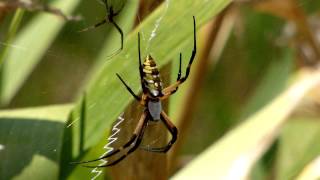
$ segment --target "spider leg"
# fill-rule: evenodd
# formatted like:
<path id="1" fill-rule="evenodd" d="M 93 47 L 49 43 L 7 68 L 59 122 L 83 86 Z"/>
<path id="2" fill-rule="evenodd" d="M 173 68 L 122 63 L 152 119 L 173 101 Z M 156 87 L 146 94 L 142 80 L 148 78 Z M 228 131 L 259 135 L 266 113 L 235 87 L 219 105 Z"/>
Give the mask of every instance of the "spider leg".
<path id="1" fill-rule="evenodd" d="M 168 144 L 166 146 L 162 147 L 146 147 L 142 147 L 142 149 L 150 152 L 165 153 L 168 151 L 175 142 L 177 139 L 178 130 L 177 129 L 173 123 L 172 123 L 167 115 L 163 110 L 161 113 L 161 119 L 163 123 L 164 123 L 166 127 L 169 131 L 171 133 L 172 137 Z"/>
<path id="2" fill-rule="evenodd" d="M 126 2 L 122 3 L 122 5 L 119 9 L 118 11 L 114 12 L 112 10 L 112 13 L 109 13 L 113 16 L 116 16 L 121 12 L 124 7 Z M 109 0 L 105 0 L 106 9 L 110 10 L 109 9 L 112 8 L 112 6 L 109 8 L 108 2 L 107 1 Z"/>
<path id="3" fill-rule="evenodd" d="M 186 70 L 186 75 L 180 79 L 180 82 L 183 83 L 188 77 L 190 72 L 191 66 L 195 58 L 197 48 L 196 45 L 196 23 L 195 18 L 193 15 L 193 20 L 194 34 L 193 32 L 194 38 L 194 45 L 191 56 L 189 62 L 189 63 Z"/>
<path id="4" fill-rule="evenodd" d="M 190 59 L 188 65 L 186 69 L 186 73 L 184 77 L 178 79 L 175 83 L 164 89 L 163 88 L 163 92 L 164 96 L 160 99 L 162 100 L 167 98 L 172 94 L 177 91 L 177 87 L 184 82 L 188 77 L 190 72 L 191 66 L 195 58 L 197 48 L 196 47 L 196 25 L 195 18 L 193 15 L 193 22 L 194 34 L 193 32 L 194 40 L 194 45 Z M 179 77 L 179 74 L 178 75 Z"/>
<path id="5" fill-rule="evenodd" d="M 108 20 L 104 19 L 103 20 L 92 26 L 86 28 L 79 31 L 77 32 L 83 32 L 94 29 L 108 22 L 106 21 Z"/>
<path id="6" fill-rule="evenodd" d="M 109 10 L 108 0 L 104 0 L 104 4 L 105 4 L 107 10 Z"/>
<path id="7" fill-rule="evenodd" d="M 180 80 L 181 76 L 181 72 L 182 60 L 182 53 L 180 53 L 179 60 L 179 73 L 178 71 L 177 81 Z"/>
<path id="8" fill-rule="evenodd" d="M 133 91 L 125 82 L 117 72 L 116 74 L 117 76 L 126 88 L 129 92 L 137 101 L 141 101 L 141 98 L 133 92 Z"/>
<path id="9" fill-rule="evenodd" d="M 113 6 L 112 5 L 110 6 L 109 7 L 108 0 L 103 0 L 103 2 L 105 5 L 106 11 L 107 9 L 108 14 L 111 14 L 109 15 L 113 17 L 116 16 L 121 12 L 124 7 L 126 2 L 122 3 L 122 5 L 119 9 L 118 11 L 114 12 L 113 11 L 113 7 L 112 9 Z"/>
<path id="10" fill-rule="evenodd" d="M 101 167 L 105 167 L 114 165 L 124 159 L 124 158 L 135 150 L 137 149 L 137 148 L 140 144 L 142 140 L 145 129 L 147 125 L 147 112 L 145 111 L 142 115 L 134 132 L 130 139 L 126 144 L 121 147 L 110 152 L 96 159 L 87 161 L 79 162 L 73 162 L 70 164 L 84 164 L 99 161 L 99 160 L 107 158 L 116 154 L 127 148 L 133 144 L 134 142 L 134 145 L 129 149 L 127 153 L 126 153 L 116 160 L 110 163 L 104 165 L 98 166 L 94 166 L 82 165 L 85 167 L 92 168 Z"/>
<path id="11" fill-rule="evenodd" d="M 107 1 L 105 1 L 107 10 L 108 12 L 107 16 L 108 22 L 110 22 L 116 29 L 119 32 L 120 36 L 120 40 L 121 44 L 119 49 L 115 51 L 110 55 L 107 57 L 111 57 L 119 53 L 123 48 L 124 35 L 122 30 L 119 25 L 115 22 L 113 18 L 118 15 L 113 12 L 113 7 L 111 6 L 108 10 L 108 6 Z"/>
<path id="12" fill-rule="evenodd" d="M 179 64 L 179 70 L 177 78 L 177 80 L 178 82 L 181 78 L 181 72 L 182 58 L 182 53 L 180 53 Z M 173 94 L 178 90 L 178 85 L 174 90 L 167 94 L 164 95 L 166 96 L 161 98 L 165 99 L 169 96 Z"/>
<path id="13" fill-rule="evenodd" d="M 109 22 L 114 25 L 114 26 L 119 33 L 120 35 L 120 42 L 121 40 L 120 44 L 121 42 L 120 48 L 116 50 L 111 54 L 106 57 L 108 58 L 113 57 L 113 56 L 118 54 L 119 53 L 123 50 L 123 43 L 124 39 L 122 38 L 124 38 L 123 31 L 121 29 L 116 23 L 113 19 L 109 19 Z"/>
<path id="14" fill-rule="evenodd" d="M 133 146 L 123 155 L 121 157 L 110 163 L 104 164 L 106 165 L 90 166 L 84 165 L 84 167 L 93 168 L 98 168 L 112 166 L 118 163 L 122 160 L 127 156 L 136 150 L 139 146 L 141 144 L 145 129 L 147 126 L 148 119 L 147 116 L 147 111 L 145 111 L 141 117 L 132 137 L 123 147 L 118 149 L 118 152 L 122 150 L 127 148 L 133 144 Z M 112 156 L 107 154 L 106 157 L 102 157 L 96 160 L 100 160 Z M 92 162 L 94 161 L 89 161 Z M 115 154 L 114 152 L 113 154 Z"/>
<path id="15" fill-rule="evenodd" d="M 122 30 L 119 25 L 115 22 L 113 18 L 118 15 L 123 8 L 124 7 L 124 3 L 122 6 L 116 13 L 113 12 L 113 8 L 111 5 L 109 9 L 108 1 L 106 0 L 104 0 L 104 1 L 106 8 L 107 12 L 107 16 L 104 20 L 100 22 L 95 25 L 91 26 L 80 31 L 81 32 L 87 31 L 98 27 L 108 22 L 112 24 L 116 29 L 119 32 L 120 36 L 121 45 L 120 48 L 115 51 L 110 55 L 107 57 L 111 57 L 117 54 L 122 50 L 123 50 L 124 35 Z"/>
<path id="16" fill-rule="evenodd" d="M 123 48 L 123 43 L 124 39 L 123 41 L 124 37 L 123 32 L 121 28 L 119 26 L 113 19 L 114 18 L 110 18 L 109 21 L 112 25 L 113 24 L 119 33 L 121 38 L 121 44 L 120 49 L 119 49 L 115 52 L 118 52 L 122 50 Z"/>

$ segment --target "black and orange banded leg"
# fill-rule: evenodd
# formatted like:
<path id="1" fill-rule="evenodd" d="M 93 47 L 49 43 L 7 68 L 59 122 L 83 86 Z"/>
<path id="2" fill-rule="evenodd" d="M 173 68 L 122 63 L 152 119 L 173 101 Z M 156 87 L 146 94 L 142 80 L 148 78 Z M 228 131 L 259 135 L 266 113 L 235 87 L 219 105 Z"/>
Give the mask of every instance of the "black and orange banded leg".
<path id="1" fill-rule="evenodd" d="M 188 77 L 190 73 L 191 66 L 195 58 L 196 53 L 197 49 L 196 44 L 196 23 L 194 15 L 193 17 L 193 22 L 194 34 L 193 32 L 194 40 L 194 45 L 190 59 L 188 65 L 186 69 L 186 73 L 184 77 L 180 78 L 181 74 L 181 62 L 180 64 L 179 71 L 180 75 L 178 74 L 179 79 L 173 84 L 164 89 L 163 88 L 163 92 L 164 96 L 160 99 L 162 100 L 168 98 L 169 96 L 177 91 L 179 85 L 183 83 Z M 182 59 L 181 57 L 180 55 L 180 59 Z"/>
<path id="2" fill-rule="evenodd" d="M 179 68 L 178 75 L 176 81 L 179 81 L 181 77 L 181 73 L 182 59 L 182 53 L 180 53 L 179 62 Z M 178 86 L 174 89 L 176 90 L 173 90 L 170 94 L 166 95 L 169 96 L 173 94 L 178 90 Z"/>
<path id="3" fill-rule="evenodd" d="M 163 110 L 160 117 L 162 121 L 165 125 L 166 127 L 169 131 L 172 137 L 168 144 L 166 146 L 162 147 L 143 147 L 142 149 L 150 152 L 165 153 L 170 149 L 177 139 L 178 133 L 178 131 L 174 124 L 172 123 L 167 115 Z"/>
<path id="4" fill-rule="evenodd" d="M 142 140 L 145 129 L 147 126 L 148 117 L 147 119 L 148 114 L 147 111 L 145 111 L 139 120 L 135 130 L 129 141 L 126 144 L 119 148 L 112 151 L 107 154 L 96 159 L 87 161 L 79 162 L 74 162 L 71 164 L 85 164 L 98 161 L 109 157 L 114 155 L 132 146 L 126 153 L 119 158 L 114 161 L 111 162 L 104 165 L 95 166 L 83 165 L 85 167 L 91 168 L 104 167 L 111 166 L 116 164 L 122 160 L 128 155 L 136 150 L 140 144 Z"/>

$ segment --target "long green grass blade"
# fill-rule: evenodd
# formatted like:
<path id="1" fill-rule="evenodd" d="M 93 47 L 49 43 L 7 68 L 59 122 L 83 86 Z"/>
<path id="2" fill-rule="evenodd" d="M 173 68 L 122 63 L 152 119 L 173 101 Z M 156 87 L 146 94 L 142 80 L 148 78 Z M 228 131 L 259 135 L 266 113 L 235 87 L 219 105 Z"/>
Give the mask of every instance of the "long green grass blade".
<path id="1" fill-rule="evenodd" d="M 173 180 L 186 179 L 205 179 L 210 177 L 210 179 L 245 179 L 248 175 L 253 165 L 262 154 L 267 149 L 277 136 L 280 128 L 285 123 L 287 118 L 306 94 L 320 83 L 320 71 L 318 70 L 311 73 L 307 71 L 301 73 L 298 80 L 279 96 L 266 106 L 248 119 L 238 127 L 230 132 L 215 144 L 210 147 L 193 161 L 174 176 Z"/>
<path id="2" fill-rule="evenodd" d="M 276 179 L 282 180 L 289 179 L 294 179 L 303 170 L 305 166 L 318 156 L 319 156 L 320 150 L 319 137 L 320 139 L 320 123 L 317 118 L 297 117 L 290 120 L 282 130 L 279 140 L 279 145 L 277 157 L 277 174 Z M 308 132 L 304 133 L 301 137 L 301 132 Z"/>
<path id="3" fill-rule="evenodd" d="M 24 82 L 28 76 L 41 59 L 50 45 L 56 37 L 63 26 L 67 22 L 62 19 L 54 15 L 45 13 L 41 13 L 29 22 L 18 35 L 11 44 L 6 45 L 10 47 L 8 53 L 4 59 L 2 73 L 2 87 L 0 97 L 0 101 L 2 104 L 6 104 L 10 102 L 10 101 L 17 92 Z M 73 11 L 76 6 L 80 1 L 78 0 L 58 0 L 51 4 L 51 5 L 59 9 L 64 13 L 69 14 Z"/>
<path id="4" fill-rule="evenodd" d="M 0 56 L 0 68 L 4 60 L 7 56 L 7 54 L 9 50 L 10 46 L 6 46 L 10 44 L 11 44 L 14 38 L 15 37 L 20 24 L 23 17 L 24 11 L 20 9 L 18 9 L 15 13 L 14 17 L 13 18 L 9 28 L 8 31 L 7 35 L 5 39 L 5 43 L 4 48 L 2 48 Z"/>
<path id="5" fill-rule="evenodd" d="M 66 120 L 72 106 L 68 105 L 55 105 L 57 106 L 52 106 L 36 108 L 31 108 L 12 110 L 8 110 L 0 111 L 0 179 L 57 179 L 59 175 L 59 163 L 61 152 L 62 139 Z"/>

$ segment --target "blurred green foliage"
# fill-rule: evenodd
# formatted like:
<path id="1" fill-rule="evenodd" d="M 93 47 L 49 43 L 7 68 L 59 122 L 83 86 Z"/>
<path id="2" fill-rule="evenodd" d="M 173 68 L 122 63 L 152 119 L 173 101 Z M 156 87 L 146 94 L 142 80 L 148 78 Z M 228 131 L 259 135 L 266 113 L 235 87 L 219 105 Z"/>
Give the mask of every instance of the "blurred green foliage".
<path id="1" fill-rule="evenodd" d="M 14 41 L 7 44 L 6 40 L 14 12 L 10 12 L 0 19 L 0 52 L 6 49 L 16 57 L 17 62 L 4 62 L 1 71 L 1 90 L 4 108 L 0 113 L 0 177 L 24 179 L 28 177 L 41 178 L 48 177 L 52 179 L 63 178 L 76 179 L 80 177 L 89 177 L 90 173 L 87 169 L 71 166 L 67 163 L 73 160 L 90 159 L 98 156 L 114 120 L 130 102 L 129 96 L 115 77 L 115 73 L 122 74 L 136 92 L 139 88 L 137 65 L 137 31 L 141 32 L 143 36 L 142 42 L 143 54 L 152 53 L 161 67 L 171 61 L 176 66 L 179 52 L 184 53 L 184 66 L 190 54 L 191 16 L 196 15 L 198 30 L 202 27 L 226 6 L 231 2 L 227 0 L 211 1 L 167 1 L 149 15 L 138 27 L 134 27 L 137 20 L 138 1 L 128 1 L 124 9 L 116 19 L 125 32 L 125 48 L 120 54 L 109 59 L 105 58 L 119 47 L 119 36 L 111 25 L 104 25 L 91 31 L 79 33 L 78 31 L 94 24 L 106 16 L 105 7 L 97 1 L 55 1 L 49 4 L 58 8 L 67 14 L 82 15 L 82 20 L 78 22 L 65 22 L 55 16 L 35 11 L 25 11 Z M 218 63 L 207 67 L 207 73 L 203 74 L 204 83 L 200 90 L 200 98 L 193 104 L 184 105 L 175 102 L 184 98 L 182 89 L 181 96 L 170 101 L 172 118 L 184 106 L 194 106 L 195 111 L 192 115 L 192 124 L 178 159 L 182 160 L 190 156 L 196 160 L 210 144 L 215 149 L 216 142 L 225 142 L 224 137 L 232 129 L 240 126 L 282 93 L 300 68 L 297 56 L 299 50 L 285 36 L 285 29 L 289 22 L 271 13 L 260 12 L 249 3 L 233 3 L 237 10 L 238 15 Z M 320 154 L 319 144 L 319 115 L 311 118 L 304 114 L 298 117 L 292 116 L 282 128 L 279 135 L 261 156 L 250 174 L 253 179 L 290 179 L 296 177 L 308 163 Z M 296 2 L 302 9 L 307 17 L 319 14 L 320 1 L 300 0 Z M 156 37 L 151 41 L 147 39 L 158 24 Z M 72 114 L 70 114 L 71 105 L 46 106 L 45 105 L 75 103 Z M 249 137 L 234 144 L 235 149 L 244 142 L 251 142 Z M 87 111 L 86 117 L 80 117 L 84 107 Z M 15 85 L 11 78 L 21 77 Z M 19 39 L 25 38 L 26 43 L 19 44 Z M 42 27 L 45 33 L 34 32 Z M 27 109 L 10 110 L 27 106 Z M 26 136 L 24 140 L 16 138 L 20 136 Z M 88 104 L 82 105 L 85 97 Z M 176 77 L 175 68 L 171 76 Z M 28 108 L 31 106 L 44 106 L 37 108 Z M 6 63 L 13 63 L 9 69 Z M 29 54 L 34 54 L 28 61 Z M 11 60 L 4 57 L 4 61 Z M 7 170 L 16 167 L 11 171 Z"/>

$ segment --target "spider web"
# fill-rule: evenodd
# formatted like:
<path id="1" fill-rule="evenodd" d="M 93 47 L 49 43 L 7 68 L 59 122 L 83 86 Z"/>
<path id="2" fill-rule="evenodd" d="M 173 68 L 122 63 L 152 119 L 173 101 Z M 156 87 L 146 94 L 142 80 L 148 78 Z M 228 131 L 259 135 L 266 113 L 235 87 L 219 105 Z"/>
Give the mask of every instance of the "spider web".
<path id="1" fill-rule="evenodd" d="M 118 140 L 118 139 L 117 135 L 119 134 L 121 130 L 119 126 L 125 119 L 124 118 L 124 113 L 122 113 L 117 119 L 115 124 L 112 128 L 112 130 L 111 134 L 108 138 L 108 142 L 104 147 L 105 151 L 106 149 L 105 153 L 100 156 L 101 157 L 105 156 L 106 155 L 115 149 L 112 146 L 112 144 Z M 96 179 L 102 174 L 103 170 L 100 168 L 96 167 L 90 172 L 94 175 L 93 176 L 91 179 L 91 180 L 95 180 Z M 104 159 L 100 159 L 101 163 L 97 165 L 100 166 L 102 166 L 106 164 L 107 164 L 108 161 Z"/>
<path id="2" fill-rule="evenodd" d="M 169 8 L 170 0 L 165 0 L 164 4 L 165 6 L 164 10 L 163 10 L 162 14 L 155 22 L 153 29 L 152 29 L 150 34 L 146 35 L 143 30 L 141 31 L 142 37 L 142 38 L 146 43 L 147 44 L 146 47 L 145 52 L 149 52 L 151 47 L 153 43 L 153 39 L 155 38 L 157 34 L 162 21 L 165 16 L 166 16 L 168 8 Z"/>
<path id="3" fill-rule="evenodd" d="M 57 41 L 53 41 L 53 44 L 46 47 L 41 61 L 35 62 L 34 66 L 38 68 L 30 69 L 30 76 L 24 80 L 31 83 L 26 83 L 20 87 L 19 93 L 14 99 L 10 107 L 15 107 L 30 106 L 48 104 L 55 104 L 68 103 L 73 101 L 76 88 L 81 86 L 82 81 L 78 81 L 85 78 L 89 69 L 93 64 L 92 59 L 95 59 L 106 36 L 106 30 L 114 28 L 108 25 L 97 29 L 92 32 L 79 34 L 78 31 L 100 19 L 104 16 L 104 7 L 99 5 L 96 1 L 90 2 L 98 6 L 97 13 L 91 14 L 91 19 L 83 18 L 81 22 L 68 22 L 60 33 Z M 27 44 L 23 43 L 17 43 L 14 41 L 7 43 L 4 36 L 10 23 L 9 19 L 0 26 L 0 52 L 4 48 L 13 49 L 19 52 L 22 56 L 26 56 L 35 49 Z M 157 35 L 160 26 L 169 6 L 170 0 L 165 0 L 165 8 L 162 14 L 155 23 L 151 33 L 141 30 L 142 38 L 143 42 L 146 46 L 145 52 L 149 51 L 154 39 Z M 112 150 L 115 142 L 119 141 L 118 136 L 121 131 L 119 126 L 123 123 L 130 124 L 130 119 L 124 118 L 120 115 L 112 128 L 111 134 L 106 141 L 107 144 L 103 147 L 105 151 L 102 155 L 106 154 Z M 57 146 L 54 146 L 51 140 L 48 140 L 39 147 L 33 147 L 34 153 L 42 154 L 42 152 L 49 152 L 53 154 L 58 154 L 57 150 Z M 24 16 L 23 21 L 17 33 L 18 34 L 23 31 L 26 27 L 39 12 L 26 12 Z M 19 155 L 14 158 L 10 157 L 22 171 L 28 162 L 19 162 Z M 92 179 L 96 179 L 102 176 L 99 169 L 92 169 Z M 7 143 L 5 143 L 0 143 L 0 153 L 11 150 Z M 69 124 L 67 128 L 69 128 L 79 121 L 79 117 Z M 17 132 L 8 128 L 8 134 L 15 136 Z M 89 16 L 85 12 L 79 11 L 74 14 L 80 14 L 84 17 Z M 36 122 L 34 127 L 41 126 L 45 126 L 43 122 Z M 39 87 L 36 91 L 38 96 L 33 96 L 35 85 Z M 146 143 L 151 145 L 157 142 L 158 138 L 150 142 Z M 83 6 L 87 5 L 90 1 L 85 1 Z M 101 164 L 108 162 L 101 159 Z M 13 177 L 15 174 L 9 174 L 8 177 Z M 33 154 L 24 154 L 31 157 Z M 20 64 L 23 66 L 22 58 Z M 47 16 L 49 13 L 43 13 Z M 46 76 L 42 75 L 44 71 Z M 40 137 L 35 138 L 40 140 Z M 50 14 L 48 16 L 55 16 Z M 89 44 L 82 44 L 86 42 Z"/>
<path id="4" fill-rule="evenodd" d="M 165 0 L 165 7 L 163 13 L 156 21 L 152 30 L 150 34 L 147 35 L 142 29 L 141 32 L 143 41 L 145 41 L 147 45 L 146 46 L 145 52 L 148 52 L 155 36 L 156 36 L 160 25 L 161 25 L 162 20 L 165 16 L 167 12 L 169 6 L 170 0 Z M 125 114 L 123 114 L 119 116 L 118 121 L 112 128 L 112 132 L 109 138 L 108 139 L 108 143 L 103 147 L 106 151 L 105 153 L 100 156 L 101 157 L 107 154 L 113 150 L 112 144 L 118 140 L 117 136 L 120 132 L 120 130 L 119 126 L 123 121 L 124 120 L 123 115 Z M 90 172 L 95 175 L 91 178 L 93 180 L 97 178 L 102 174 L 102 170 L 98 168 L 95 168 Z M 147 147 L 148 147 L 158 142 L 163 136 L 157 136 L 159 137 L 150 142 L 148 142 Z M 102 159 L 100 164 L 98 165 L 104 165 L 109 161 Z M 139 17 L 138 15 L 138 19 L 140 19 Z"/>

